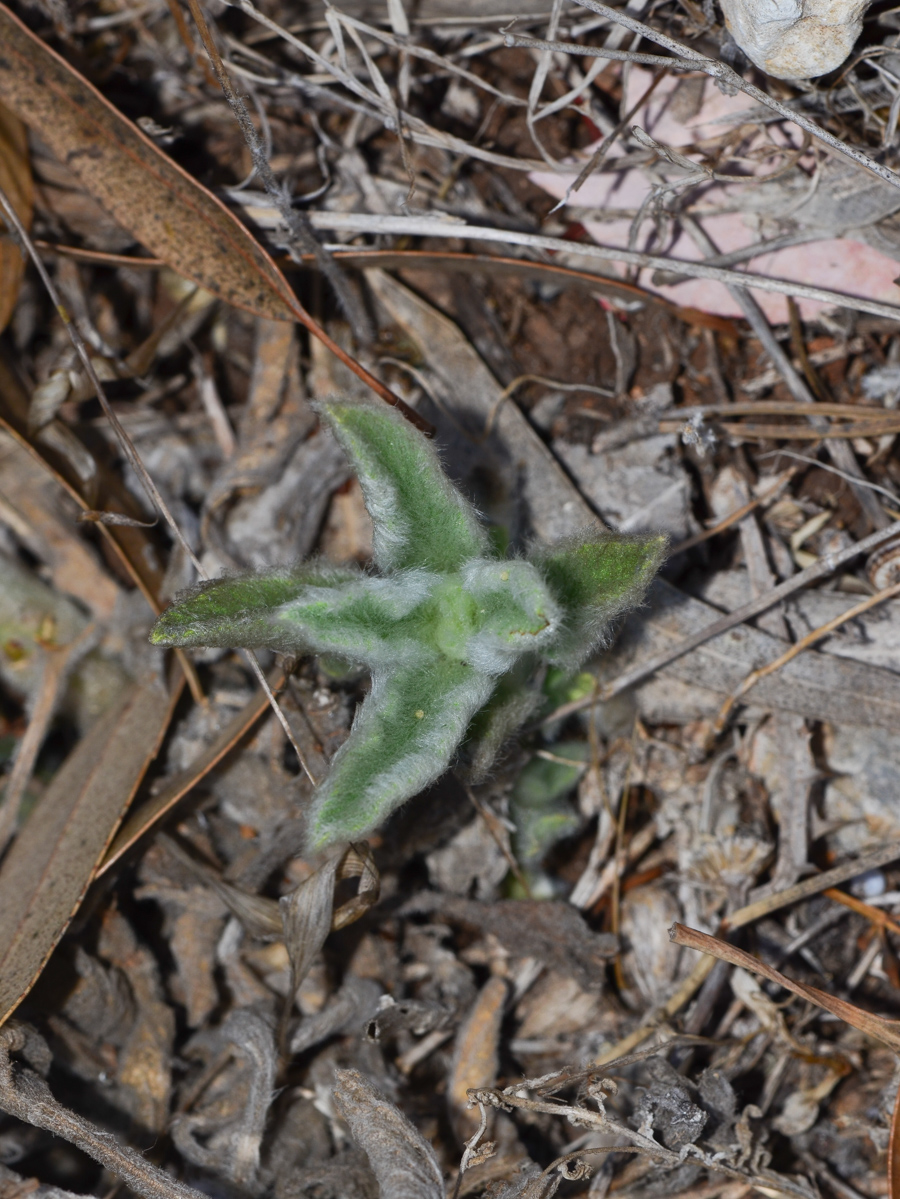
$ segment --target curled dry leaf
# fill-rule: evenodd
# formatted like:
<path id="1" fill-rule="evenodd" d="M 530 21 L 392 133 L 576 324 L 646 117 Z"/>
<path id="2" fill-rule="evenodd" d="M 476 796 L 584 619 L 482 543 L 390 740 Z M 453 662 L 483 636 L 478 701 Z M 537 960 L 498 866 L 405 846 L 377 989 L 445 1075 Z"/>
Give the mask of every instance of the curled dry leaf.
<path id="1" fill-rule="evenodd" d="M 272 1027 L 255 1011 L 244 1009 L 232 1012 L 214 1036 L 221 1055 L 233 1056 L 240 1064 L 240 1078 L 246 1099 L 235 1119 L 209 1136 L 210 1130 L 206 1114 L 186 1115 L 178 1118 L 173 1128 L 173 1137 L 181 1152 L 193 1163 L 225 1175 L 239 1186 L 253 1190 L 259 1168 L 260 1148 L 270 1106 L 275 1095 L 277 1056 Z M 195 1133 L 207 1133 L 207 1144 L 201 1144 Z"/>
<path id="2" fill-rule="evenodd" d="M 349 1126 L 354 1139 L 364 1150 L 378 1181 L 382 1199 L 444 1199 L 443 1179 L 434 1152 L 410 1121 L 358 1071 L 337 1069 L 334 1102 Z"/>
<path id="3" fill-rule="evenodd" d="M 6 108 L 0 105 L 0 186 L 9 198 L 20 218 L 28 228 L 31 224 L 33 192 L 25 127 Z M 8 324 L 17 301 L 19 290 L 24 273 L 24 259 L 20 250 L 8 234 L 0 220 L 0 332 Z"/>
<path id="4" fill-rule="evenodd" d="M 291 965 L 291 995 L 295 995 L 331 930 L 345 927 L 359 918 L 378 900 L 380 881 L 368 844 L 353 845 L 333 855 L 313 875 L 279 902 L 286 945 Z M 335 882 L 352 877 L 360 878 L 357 895 L 335 910 L 333 905 Z"/>

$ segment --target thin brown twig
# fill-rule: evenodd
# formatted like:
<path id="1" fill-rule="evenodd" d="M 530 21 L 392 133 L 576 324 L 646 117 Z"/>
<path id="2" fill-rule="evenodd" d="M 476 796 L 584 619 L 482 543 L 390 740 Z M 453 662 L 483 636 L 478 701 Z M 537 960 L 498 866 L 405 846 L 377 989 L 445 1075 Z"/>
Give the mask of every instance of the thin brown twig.
<path id="1" fill-rule="evenodd" d="M 57 1102 L 43 1079 L 29 1069 L 18 1070 L 10 1060 L 10 1053 L 20 1051 L 26 1044 L 25 1035 L 17 1025 L 9 1024 L 0 1031 L 0 1109 L 34 1127 L 43 1129 L 74 1145 L 118 1177 L 132 1190 L 146 1199 L 203 1199 L 201 1193 L 177 1181 L 145 1159 L 139 1152 L 118 1142 L 109 1132 L 99 1128 Z"/>
<path id="2" fill-rule="evenodd" d="M 714 958 L 757 974 L 838 1017 L 850 1025 L 877 1039 L 896 1052 L 900 1052 L 900 1021 L 889 1020 L 864 1010 L 836 996 L 791 979 L 759 959 L 729 943 L 676 922 L 669 930 L 670 940 L 675 944 L 707 954 Z"/>

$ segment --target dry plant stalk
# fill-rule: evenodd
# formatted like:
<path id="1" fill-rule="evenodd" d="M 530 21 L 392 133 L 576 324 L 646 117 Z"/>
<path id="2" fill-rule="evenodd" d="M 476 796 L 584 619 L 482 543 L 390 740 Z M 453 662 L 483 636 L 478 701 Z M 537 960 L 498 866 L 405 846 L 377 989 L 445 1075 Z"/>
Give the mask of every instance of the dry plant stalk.
<path id="1" fill-rule="evenodd" d="M 836 996 L 793 980 L 746 952 L 720 939 L 677 923 L 669 930 L 670 940 L 675 944 L 696 950 L 759 975 L 838 1017 L 851 1026 L 883 1043 L 895 1052 L 900 1054 L 900 1021 L 892 1021 L 868 1012 Z"/>

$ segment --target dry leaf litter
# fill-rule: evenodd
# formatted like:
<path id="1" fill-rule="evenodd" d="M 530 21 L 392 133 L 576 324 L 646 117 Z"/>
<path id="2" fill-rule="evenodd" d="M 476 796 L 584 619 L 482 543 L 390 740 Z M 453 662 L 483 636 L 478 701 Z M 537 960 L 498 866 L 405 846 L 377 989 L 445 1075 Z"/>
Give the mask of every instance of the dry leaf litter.
<path id="1" fill-rule="evenodd" d="M 899 580 L 900 364 L 897 16 L 876 4 L 849 59 L 824 78 L 784 81 L 752 68 L 711 3 L 529 4 L 513 23 L 502 0 L 206 7 L 204 32 L 179 4 L 43 1 L 0 10 L 9 57 L 0 67 L 0 185 L 32 237 L 136 456 L 124 453 L 55 307 L 12 235 L 0 246 L 0 744 L 6 801 L 0 811 L 0 1187 L 3 1195 L 273 1196 L 278 1199 L 634 1197 L 897 1196 L 889 1139 L 897 1086 L 898 1004 L 900 629 L 888 590 Z M 258 655 L 287 725 L 276 720 L 245 657 L 219 650 L 167 657 L 146 642 L 155 612 L 198 575 L 279 565 L 311 555 L 367 563 L 372 532 L 358 483 L 309 401 L 368 386 L 324 342 L 280 316 L 298 316 L 285 282 L 328 339 L 433 427 L 446 467 L 510 548 L 565 536 L 599 518 L 617 531 L 665 530 L 672 553 L 645 606 L 618 628 L 610 648 L 506 750 L 488 782 L 472 790 L 452 771 L 366 843 L 304 856 L 304 810 L 312 790 L 296 751 L 319 779 L 349 730 L 366 677 L 333 677 L 318 663 Z M 179 222 L 160 240 L 148 196 L 162 154 L 188 174 L 166 176 Z M 249 144 L 215 78 L 221 67 L 249 114 Z M 180 532 L 177 538 L 148 497 L 141 463 Z"/>

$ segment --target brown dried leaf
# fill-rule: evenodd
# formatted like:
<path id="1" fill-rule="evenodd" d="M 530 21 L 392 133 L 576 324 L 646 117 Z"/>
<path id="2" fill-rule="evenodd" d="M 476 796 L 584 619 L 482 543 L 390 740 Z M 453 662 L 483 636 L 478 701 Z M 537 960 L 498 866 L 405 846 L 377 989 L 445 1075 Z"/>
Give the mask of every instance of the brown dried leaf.
<path id="1" fill-rule="evenodd" d="M 297 306 L 286 280 L 254 238 L 218 200 L 163 153 L 60 56 L 44 44 L 4 6 L 0 4 L 0 98 L 37 133 L 111 215 L 138 240 L 183 275 L 229 303 L 275 320 L 294 320 Z"/>
<path id="2" fill-rule="evenodd" d="M 851 1026 L 880 1041 L 896 1052 L 900 1052 L 900 1021 L 887 1020 L 816 988 L 794 981 L 750 954 L 717 938 L 675 922 L 670 930 L 670 939 L 676 944 L 697 950 L 759 975 L 833 1014 Z"/>
<path id="3" fill-rule="evenodd" d="M 444 1199 L 444 1189 L 441 1171 L 432 1149 L 409 1120 L 356 1070 L 336 1069 L 335 1103 L 349 1126 L 355 1141 L 363 1148 L 379 1183 L 382 1199 Z"/>
<path id="4" fill-rule="evenodd" d="M 334 890 L 338 869 L 344 852 L 340 852 L 331 857 L 312 875 L 279 901 L 285 940 L 291 966 L 291 1000 L 296 992 L 323 946 L 332 926 Z"/>
<path id="5" fill-rule="evenodd" d="M 122 815 L 160 745 L 181 690 L 181 679 L 169 695 L 156 678 L 133 688 L 108 714 L 102 717 L 76 747 L 52 780 L 36 809 L 0 867 L 0 1020 L 1 1024 L 28 993 L 81 902 Z"/>
<path id="6" fill-rule="evenodd" d="M 165 998 L 158 965 L 151 951 L 140 943 L 133 929 L 119 912 L 109 909 L 105 914 L 98 947 L 104 958 L 119 968 L 127 982 L 136 1007 L 136 1018 L 125 1039 L 118 1056 L 117 1082 L 124 1092 L 124 1101 L 134 1120 L 143 1128 L 161 1134 L 168 1124 L 171 1086 L 172 1051 L 175 1034 L 175 1013 Z"/>
<path id="7" fill-rule="evenodd" d="M 453 1064 L 448 1082 L 447 1095 L 452 1120 L 459 1139 L 464 1142 L 476 1132 L 480 1121 L 477 1110 L 468 1108 L 468 1090 L 495 1086 L 499 1062 L 499 1038 L 508 991 L 505 980 L 496 976 L 490 978 L 481 989 L 469 1014 L 457 1035 Z"/>
<path id="8" fill-rule="evenodd" d="M 888 1199 L 900 1199 L 900 1103 L 895 1100 L 890 1132 L 890 1137 L 888 1149 Z"/>
<path id="9" fill-rule="evenodd" d="M 24 224 L 30 228 L 33 203 L 33 189 L 25 128 L 6 108 L 0 105 L 0 185 Z M 14 310 L 24 273 L 24 259 L 18 247 L 5 232 L 5 225 L 0 220 L 0 332 L 6 327 Z"/>
<path id="10" fill-rule="evenodd" d="M 336 931 L 353 923 L 378 902 L 380 894 L 380 876 L 370 847 L 366 841 L 350 846 L 341 862 L 337 876 L 339 880 L 358 878 L 357 894 L 333 912 L 332 923 L 332 930 Z"/>
<path id="11" fill-rule="evenodd" d="M 143 805 L 125 821 L 109 848 L 98 871 L 98 877 L 108 871 L 133 846 L 171 812 L 175 805 L 218 765 L 268 708 L 268 699 L 262 691 L 253 696 L 225 727 L 208 748 L 185 770 L 172 777 L 167 785 Z M 272 690 L 277 693 L 281 688 L 283 675 L 269 680 Z"/>
<path id="12" fill-rule="evenodd" d="M 619 940 L 614 934 L 593 932 L 576 909 L 560 901 L 503 900 L 487 903 L 426 891 L 407 903 L 403 913 L 439 911 L 447 920 L 474 925 L 483 932 L 492 934 L 510 955 L 534 957 L 561 974 L 573 978 L 586 990 L 598 990 L 604 985 L 607 960 L 618 954 Z"/>

